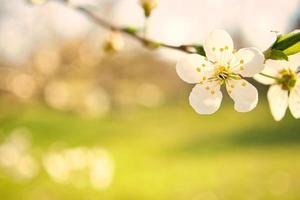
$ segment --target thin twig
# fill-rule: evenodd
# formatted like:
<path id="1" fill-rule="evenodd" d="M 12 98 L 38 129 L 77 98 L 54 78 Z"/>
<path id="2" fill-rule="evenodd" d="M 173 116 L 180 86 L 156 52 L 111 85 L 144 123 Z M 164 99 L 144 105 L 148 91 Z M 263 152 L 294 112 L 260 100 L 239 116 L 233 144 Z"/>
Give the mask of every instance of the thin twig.
<path id="1" fill-rule="evenodd" d="M 144 30 L 143 36 L 141 36 L 135 32 L 132 32 L 125 29 L 127 28 L 118 27 L 108 22 L 100 17 L 96 15 L 88 9 L 84 7 L 77 6 L 73 6 L 71 7 L 75 9 L 78 11 L 100 26 L 111 30 L 118 31 L 127 35 L 135 39 L 141 43 L 143 45 L 147 47 L 152 48 L 162 47 L 179 51 L 187 53 L 197 53 L 197 48 L 196 50 L 195 45 L 183 45 L 177 46 L 164 43 L 160 42 L 154 41 L 148 38 L 146 38 L 146 33 L 145 35 L 146 30 Z M 54 0 L 60 2 L 66 5 L 68 4 L 68 0 Z M 269 50 L 264 51 L 265 57 Z M 148 28 L 146 27 L 145 27 L 143 28 Z"/>
<path id="2" fill-rule="evenodd" d="M 135 33 L 127 31 L 124 29 L 113 25 L 106 21 L 100 17 L 94 14 L 90 11 L 87 9 L 83 7 L 72 7 L 77 10 L 93 21 L 97 24 L 107 29 L 108 29 L 121 32 L 132 37 L 133 38 L 137 40 L 142 44 L 146 46 L 151 47 L 155 46 L 155 45 L 167 48 L 184 52 L 189 53 L 194 53 L 196 52 L 192 45 L 184 45 L 176 46 L 159 42 L 153 41 L 147 38 L 141 36 Z"/>
<path id="3" fill-rule="evenodd" d="M 118 27 L 108 22 L 102 18 L 96 15 L 88 9 L 84 7 L 77 6 L 73 6 L 71 7 L 75 9 L 78 11 L 100 26 L 111 30 L 118 31 L 127 35 L 135 39 L 145 46 L 151 48 L 153 48 L 162 47 L 171 49 L 176 50 L 187 53 L 197 53 L 197 51 L 195 47 L 195 45 L 183 45 L 177 46 L 164 43 L 151 40 L 146 37 L 146 28 L 147 30 L 146 23 L 144 29 L 143 36 L 141 36 L 135 32 L 132 32 L 125 29 L 127 28 Z M 270 49 L 268 49 L 263 52 L 267 60 L 269 57 Z M 66 5 L 68 5 L 68 0 L 54 0 L 52 1 L 57 1 L 62 3 Z M 271 78 L 273 77 L 268 77 Z"/>

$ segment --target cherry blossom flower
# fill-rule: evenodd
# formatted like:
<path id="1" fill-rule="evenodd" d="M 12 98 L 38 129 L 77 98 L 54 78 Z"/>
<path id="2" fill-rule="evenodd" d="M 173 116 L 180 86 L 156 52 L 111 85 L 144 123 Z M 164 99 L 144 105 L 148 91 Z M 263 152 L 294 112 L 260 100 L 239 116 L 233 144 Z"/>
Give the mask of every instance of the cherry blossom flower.
<path id="1" fill-rule="evenodd" d="M 220 90 L 222 85 L 226 86 L 229 96 L 233 99 L 235 110 L 239 112 L 248 112 L 256 107 L 258 100 L 258 94 L 257 90 L 253 85 L 246 81 L 243 77 L 252 77 L 263 70 L 264 55 L 257 48 L 245 48 L 235 51 L 232 39 L 226 31 L 222 30 L 214 30 L 204 42 L 204 49 L 206 53 L 206 57 L 196 54 L 189 54 L 178 62 L 176 68 L 177 73 L 182 80 L 188 83 L 196 84 L 192 90 L 189 97 L 190 104 L 198 114 L 211 114 L 215 112 L 219 109 L 223 96 Z"/>
<path id="2" fill-rule="evenodd" d="M 260 75 L 256 75 L 254 78 L 262 84 L 271 85 L 268 91 L 267 95 L 272 115 L 276 121 L 280 121 L 284 116 L 288 107 L 295 118 L 300 118 L 300 74 L 296 72 L 298 72 L 298 68 L 300 65 L 300 53 L 296 54 L 288 57 L 290 61 L 278 60 L 267 60 L 265 64 L 265 68 L 261 73 L 270 75 L 270 78 Z"/>

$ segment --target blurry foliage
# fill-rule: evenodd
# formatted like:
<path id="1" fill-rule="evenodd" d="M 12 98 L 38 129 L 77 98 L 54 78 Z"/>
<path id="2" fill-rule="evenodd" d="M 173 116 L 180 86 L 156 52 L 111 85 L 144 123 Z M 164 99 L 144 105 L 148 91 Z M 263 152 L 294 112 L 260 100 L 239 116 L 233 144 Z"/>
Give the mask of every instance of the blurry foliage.
<path id="1" fill-rule="evenodd" d="M 23 131 L 30 133 L 31 142 L 26 151 L 22 151 L 34 156 L 37 161 L 39 168 L 38 172 L 32 179 L 14 179 L 15 175 L 19 175 L 17 168 L 13 167 L 9 170 L 5 167 L 0 166 L 0 188 L 1 198 L 9 200 L 26 200 L 45 199 L 58 200 L 67 199 L 78 200 L 85 199 L 96 200 L 100 199 L 157 200 L 173 199 L 180 200 L 239 200 L 243 199 L 260 200 L 298 200 L 300 196 L 299 189 L 300 185 L 299 138 L 299 124 L 289 116 L 280 122 L 274 122 L 267 110 L 267 103 L 262 101 L 253 112 L 247 114 L 237 113 L 232 110 L 232 106 L 226 103 L 214 116 L 200 116 L 194 113 L 186 103 L 171 103 L 149 109 L 137 109 L 125 112 L 113 111 L 105 117 L 89 119 L 68 113 L 59 112 L 37 103 L 30 105 L 24 106 L 7 99 L 0 99 L 0 105 L 1 112 L 0 119 L 0 145 L 7 144 L 11 137 L 12 133 Z M 111 170 L 106 166 L 112 166 L 101 157 L 99 174 L 100 187 L 95 187 L 89 180 L 86 167 L 86 161 L 80 162 L 95 146 L 103 147 L 114 161 L 114 175 L 111 183 Z M 23 139 L 16 144 L 26 144 Z M 16 145 L 9 145 L 17 149 Z M 13 107 L 7 107 L 13 103 Z M 0 159 L 4 155 L 0 153 Z M 24 164 L 22 168 L 27 168 Z"/>

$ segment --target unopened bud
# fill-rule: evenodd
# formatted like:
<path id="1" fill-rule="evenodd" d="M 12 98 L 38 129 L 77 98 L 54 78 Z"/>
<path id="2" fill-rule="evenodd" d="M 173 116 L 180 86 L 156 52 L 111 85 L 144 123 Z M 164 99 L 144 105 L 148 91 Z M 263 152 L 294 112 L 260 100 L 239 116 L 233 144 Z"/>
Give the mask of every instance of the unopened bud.
<path id="1" fill-rule="evenodd" d="M 104 50 L 109 53 L 114 53 L 118 52 L 123 49 L 124 45 L 124 41 L 122 36 L 120 32 L 114 31 L 112 31 L 108 37 L 104 46 Z"/>
<path id="2" fill-rule="evenodd" d="M 144 11 L 145 16 L 148 17 L 151 15 L 152 10 L 156 8 L 158 3 L 157 4 L 157 0 L 140 0 L 140 4 L 142 7 Z"/>

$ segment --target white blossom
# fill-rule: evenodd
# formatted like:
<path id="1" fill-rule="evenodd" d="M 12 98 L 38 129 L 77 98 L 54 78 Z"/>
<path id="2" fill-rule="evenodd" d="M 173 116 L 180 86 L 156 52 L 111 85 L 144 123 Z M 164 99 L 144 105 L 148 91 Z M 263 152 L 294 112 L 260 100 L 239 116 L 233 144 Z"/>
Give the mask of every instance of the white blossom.
<path id="1" fill-rule="evenodd" d="M 197 113 L 202 114 L 211 114 L 217 111 L 220 106 L 222 99 L 222 94 L 220 90 L 221 86 L 225 85 L 229 95 L 233 99 L 235 110 L 239 112 L 247 112 L 256 107 L 258 100 L 258 94 L 257 89 L 242 77 L 251 77 L 263 70 L 264 55 L 257 48 L 245 48 L 235 51 L 232 39 L 226 31 L 222 30 L 215 30 L 209 35 L 204 44 L 204 49 L 206 53 L 206 57 L 196 54 L 190 54 L 178 62 L 176 68 L 177 73 L 181 79 L 188 83 L 196 84 L 189 96 L 190 103 Z"/>
<path id="2" fill-rule="evenodd" d="M 276 121 L 280 121 L 284 116 L 288 107 L 295 118 L 300 118 L 300 76 L 297 72 L 298 68 L 300 65 L 300 53 L 294 54 L 296 55 L 289 56 L 289 61 L 279 60 L 268 60 L 266 61 L 264 70 L 261 72 L 276 78 L 270 78 L 260 75 L 256 75 L 254 78 L 262 84 L 271 85 L 268 91 L 267 95 L 272 115 Z"/>

